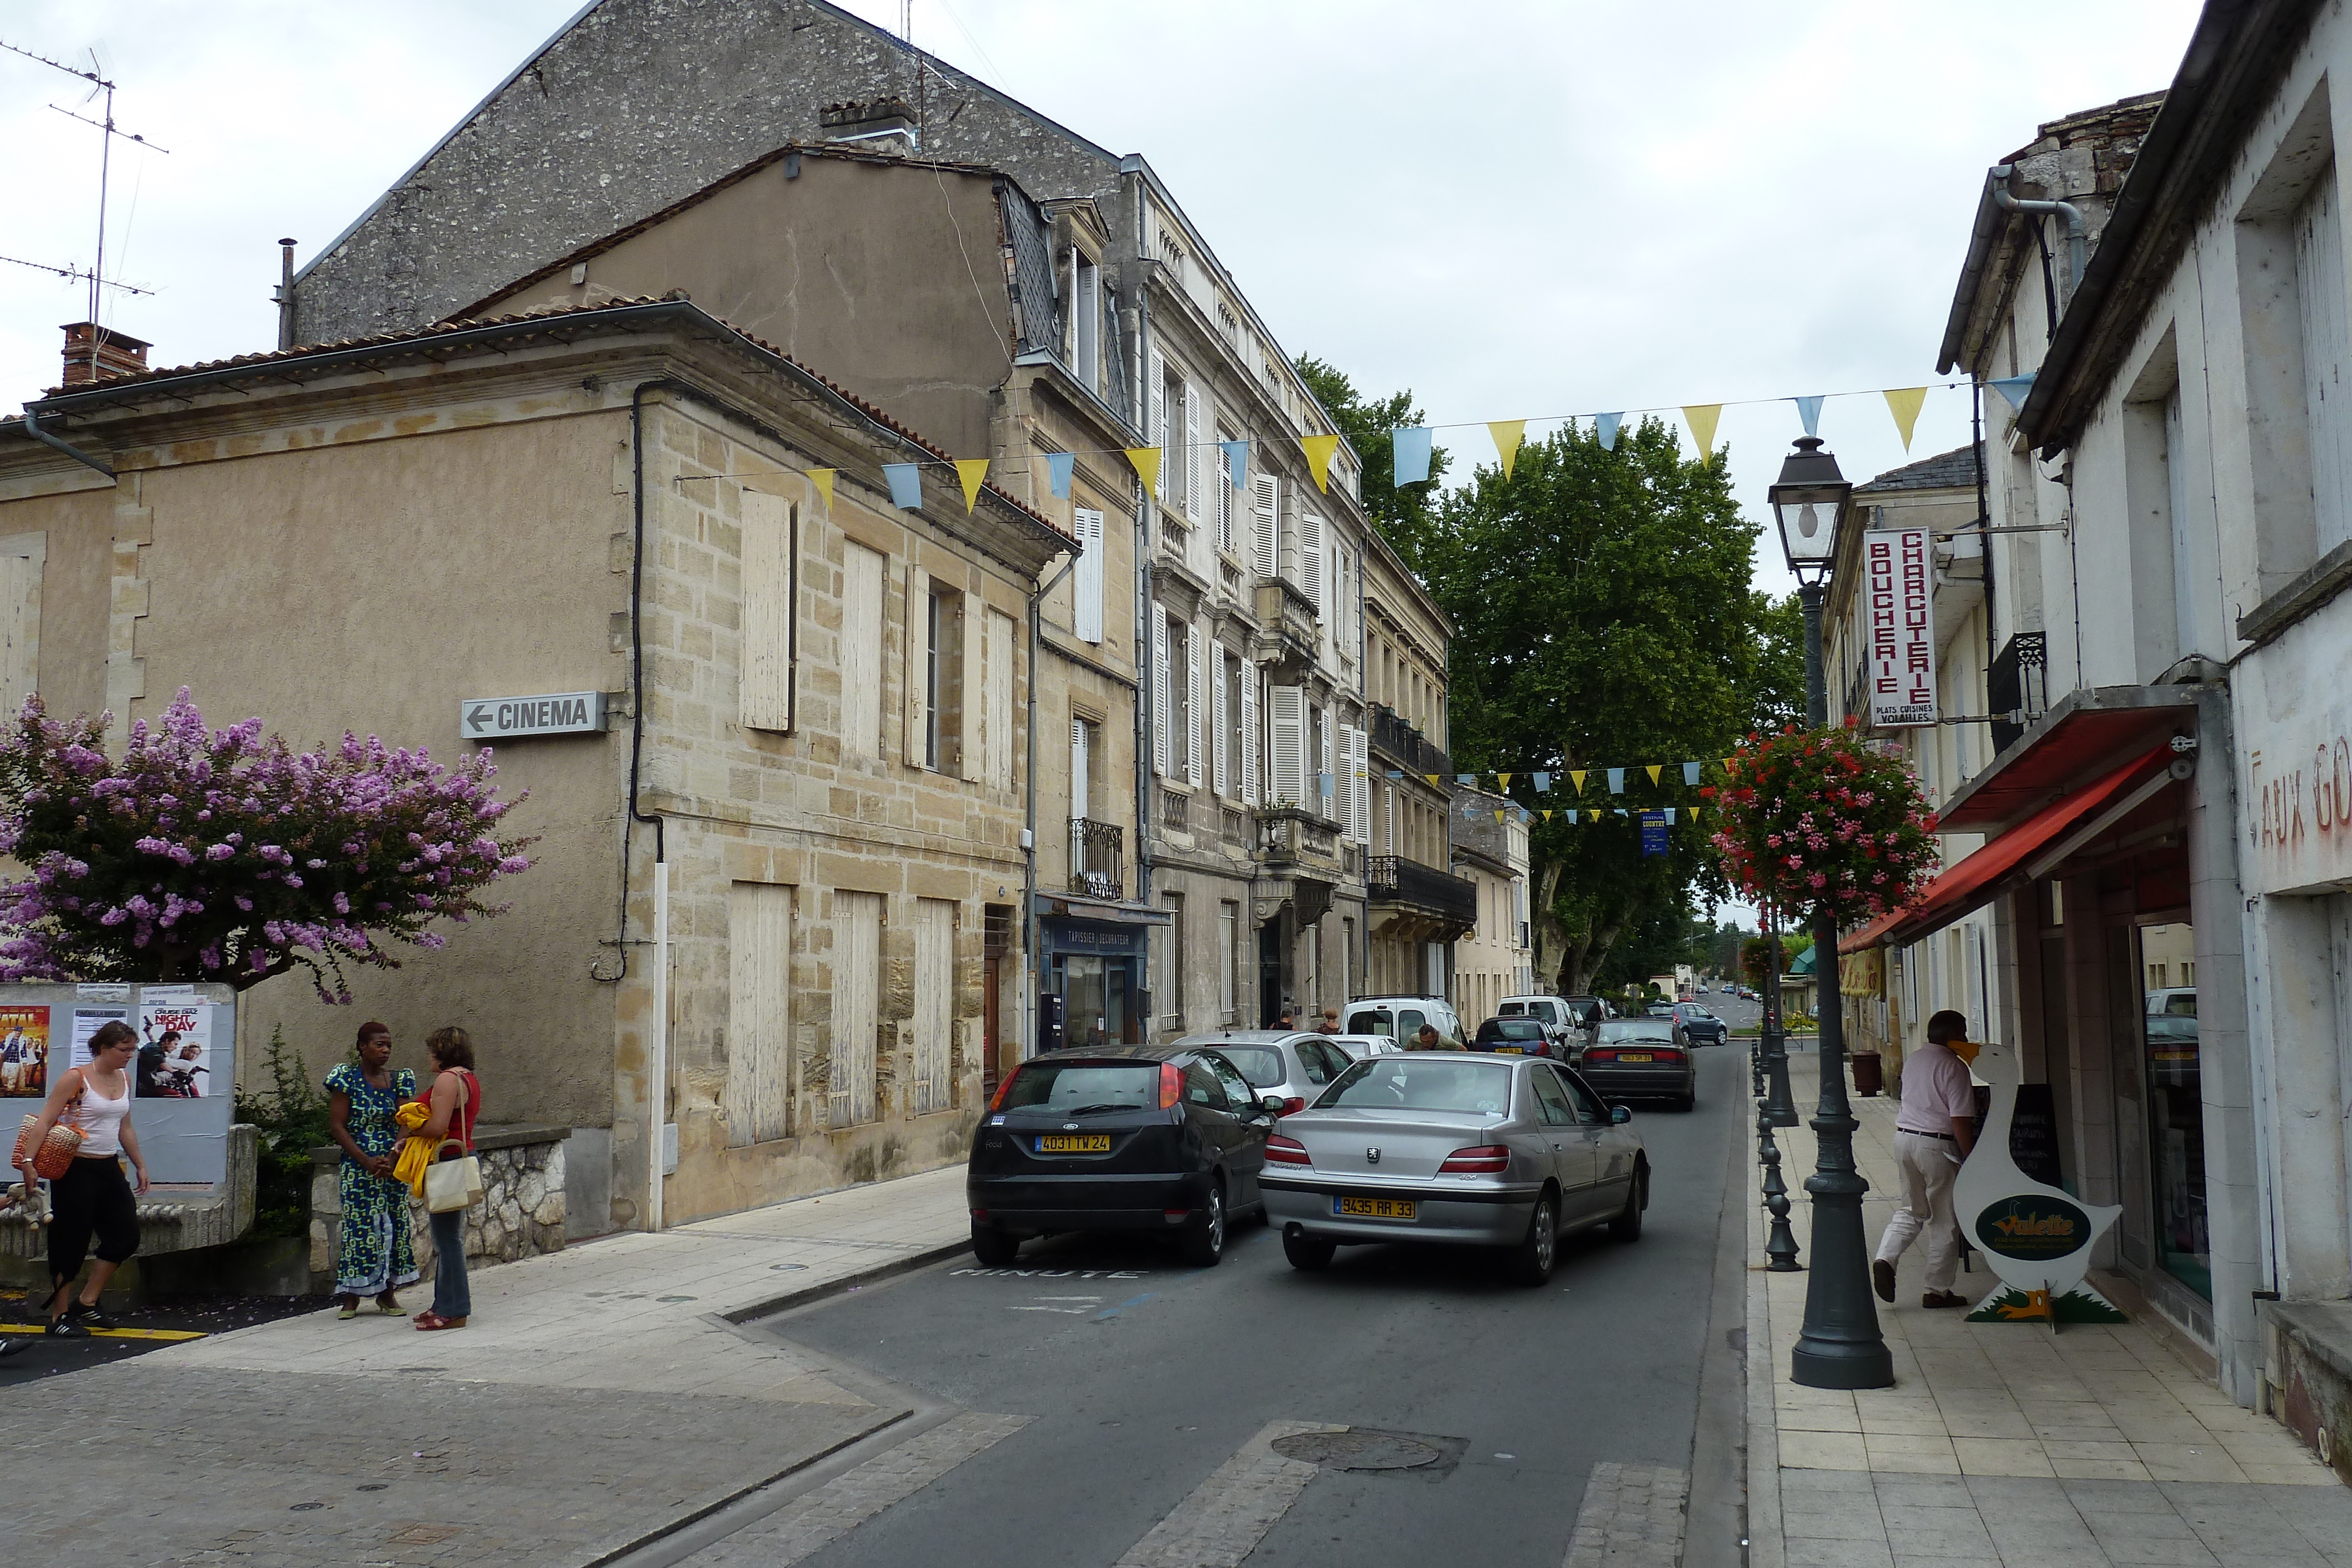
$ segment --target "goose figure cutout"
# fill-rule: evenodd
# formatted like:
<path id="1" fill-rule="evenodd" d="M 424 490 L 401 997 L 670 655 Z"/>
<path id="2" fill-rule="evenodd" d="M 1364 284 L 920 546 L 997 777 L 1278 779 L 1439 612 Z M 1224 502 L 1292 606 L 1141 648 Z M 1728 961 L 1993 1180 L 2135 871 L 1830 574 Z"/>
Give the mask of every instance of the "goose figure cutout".
<path id="1" fill-rule="evenodd" d="M 2095 1245 L 2120 1216 L 2120 1207 L 2084 1205 L 2062 1190 L 2033 1180 L 2019 1168 L 2011 1155 L 2010 1138 L 2021 1074 L 2013 1046 L 1987 1041 L 1974 1048 L 1972 1070 L 1990 1086 L 1989 1118 L 1954 1183 L 1954 1212 L 1964 1237 L 1979 1249 L 2004 1288 L 1987 1297 L 1967 1319 L 1971 1322 L 2119 1322 L 2128 1320 L 2084 1279 Z"/>

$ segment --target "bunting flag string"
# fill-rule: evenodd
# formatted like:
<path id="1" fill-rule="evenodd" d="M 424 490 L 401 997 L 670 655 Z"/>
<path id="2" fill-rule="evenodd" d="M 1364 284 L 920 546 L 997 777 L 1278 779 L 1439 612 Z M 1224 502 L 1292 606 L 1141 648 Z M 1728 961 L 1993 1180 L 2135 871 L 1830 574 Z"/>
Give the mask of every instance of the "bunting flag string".
<path id="1" fill-rule="evenodd" d="M 1070 499 L 1072 495 L 1072 483 L 1075 467 L 1075 453 L 1048 453 L 1047 461 L 1051 494 L 1057 499 Z"/>
<path id="2" fill-rule="evenodd" d="M 1900 432 L 1905 451 L 1909 451 L 1916 420 L 1924 403 L 1927 387 L 1886 390 L 1883 395 Z"/>
<path id="3" fill-rule="evenodd" d="M 806 469 L 804 473 L 807 478 L 822 497 L 827 511 L 831 510 L 833 504 L 836 469 L 829 467 Z"/>
<path id="4" fill-rule="evenodd" d="M 986 458 L 957 460 L 955 465 L 961 486 L 969 516 L 976 504 L 977 496 L 989 468 L 990 460 Z"/>
<path id="5" fill-rule="evenodd" d="M 1682 412 L 1690 428 L 1698 457 L 1702 464 L 1711 462 L 1714 451 L 1714 439 L 1723 403 L 1698 405 L 1684 405 Z"/>
<path id="6" fill-rule="evenodd" d="M 1512 476 L 1517 455 L 1523 443 L 1528 419 L 1488 422 L 1486 427 L 1497 451 L 1504 477 L 1507 481 Z"/>
<path id="7" fill-rule="evenodd" d="M 1340 437 L 1338 434 L 1303 437 L 1300 444 L 1309 462 L 1311 475 L 1319 492 L 1328 493 L 1329 471 Z"/>
<path id="8" fill-rule="evenodd" d="M 1122 453 L 1135 468 L 1146 490 L 1156 502 L 1159 497 L 1159 483 L 1162 449 L 1158 447 L 1122 448 Z"/>

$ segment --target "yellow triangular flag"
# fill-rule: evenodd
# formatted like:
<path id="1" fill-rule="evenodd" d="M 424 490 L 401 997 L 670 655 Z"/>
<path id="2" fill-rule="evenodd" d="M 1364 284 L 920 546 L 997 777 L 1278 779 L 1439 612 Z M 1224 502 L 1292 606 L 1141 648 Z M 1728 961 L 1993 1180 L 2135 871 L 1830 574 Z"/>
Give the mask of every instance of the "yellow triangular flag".
<path id="1" fill-rule="evenodd" d="M 1545 810 L 1542 813 L 1543 820 L 1548 822 L 1551 820 L 1554 813 L 1551 810 Z"/>
<path id="2" fill-rule="evenodd" d="M 1585 779 L 1589 770 L 1579 769 L 1570 771 L 1569 775 L 1580 797 L 1583 791 Z"/>
<path id="3" fill-rule="evenodd" d="M 1696 444 L 1699 461 L 1704 464 L 1712 459 L 1713 444 L 1722 404 L 1706 405 L 1685 405 L 1682 410 L 1688 423 Z"/>
<path id="4" fill-rule="evenodd" d="M 1646 765 L 1645 769 L 1654 787 L 1659 784 L 1663 769 L 1663 765 Z"/>
<path id="5" fill-rule="evenodd" d="M 1423 775 L 1433 788 L 1443 788 L 1439 775 Z"/>
<path id="6" fill-rule="evenodd" d="M 1513 476 L 1516 455 L 1523 442 L 1527 420 L 1517 420 L 1489 422 L 1487 427 L 1496 447 L 1504 477 L 1507 481 Z"/>
<path id="7" fill-rule="evenodd" d="M 1512 776 L 1510 773 L 1498 773 L 1497 777 L 1501 789 L 1507 792 Z"/>
<path id="8" fill-rule="evenodd" d="M 1900 433 L 1906 454 L 1912 442 L 1915 424 L 1922 407 L 1927 387 L 1885 390 L 1884 395 Z"/>
<path id="9" fill-rule="evenodd" d="M 1129 460 L 1141 478 L 1149 494 L 1156 500 L 1158 497 L 1158 486 L 1162 452 L 1158 446 L 1123 449 L 1124 455 Z"/>
<path id="10" fill-rule="evenodd" d="M 955 460 L 955 466 L 958 472 L 967 504 L 968 515 L 976 504 L 977 494 L 985 477 L 991 461 L 987 458 Z"/>
<path id="11" fill-rule="evenodd" d="M 837 469 L 825 467 L 805 470 L 806 476 L 823 497 L 828 513 L 833 503 L 835 482 Z"/>
<path id="12" fill-rule="evenodd" d="M 1506 813 L 1502 810 L 1497 810 L 1494 811 L 1495 820 L 1499 823 L 1504 821 Z"/>
<path id="13" fill-rule="evenodd" d="M 1309 461 L 1313 476 L 1319 491 L 1328 492 L 1328 472 L 1340 437 L 1336 434 L 1302 437 L 1301 444 Z"/>

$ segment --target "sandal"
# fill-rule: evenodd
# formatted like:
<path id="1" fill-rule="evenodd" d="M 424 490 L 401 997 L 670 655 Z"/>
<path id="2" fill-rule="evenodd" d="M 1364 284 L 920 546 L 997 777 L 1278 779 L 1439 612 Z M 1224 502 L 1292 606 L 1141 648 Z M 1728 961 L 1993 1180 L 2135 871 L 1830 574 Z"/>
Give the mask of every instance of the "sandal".
<path id="1" fill-rule="evenodd" d="M 375 1308 L 381 1315 L 394 1316 L 404 1315 L 404 1311 L 391 1293 L 387 1292 L 374 1300 Z"/>
<path id="2" fill-rule="evenodd" d="M 467 1318 L 445 1318 L 429 1312 L 419 1315 L 414 1320 L 415 1328 L 421 1332 L 430 1332 L 464 1328 L 467 1323 Z"/>
<path id="3" fill-rule="evenodd" d="M 351 1321 L 357 1317 L 359 1311 L 356 1300 L 341 1304 L 337 1312 L 339 1321 Z"/>

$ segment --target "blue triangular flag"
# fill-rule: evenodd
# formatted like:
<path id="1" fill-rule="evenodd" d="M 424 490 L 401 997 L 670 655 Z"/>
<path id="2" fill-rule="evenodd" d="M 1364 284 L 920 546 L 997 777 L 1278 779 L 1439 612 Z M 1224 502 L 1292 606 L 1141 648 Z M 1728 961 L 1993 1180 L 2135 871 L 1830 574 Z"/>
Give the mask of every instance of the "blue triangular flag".
<path id="1" fill-rule="evenodd" d="M 1392 430 L 1393 465 L 1394 484 L 1399 486 L 1426 482 L 1431 478 L 1432 431 L 1426 427 L 1402 427 Z"/>
<path id="2" fill-rule="evenodd" d="M 1047 453 L 1047 462 L 1052 494 L 1055 498 L 1067 499 L 1071 497 L 1075 453 Z"/>
<path id="3" fill-rule="evenodd" d="M 1677 809 L 1674 807 L 1666 807 L 1664 810 L 1664 820 L 1670 825 L 1675 823 L 1676 820 Z"/>
<path id="4" fill-rule="evenodd" d="M 1624 809 L 1617 809 L 1616 814 L 1622 818 L 1626 818 L 1630 817 L 1630 812 Z"/>
<path id="5" fill-rule="evenodd" d="M 1696 786 L 1700 783 L 1701 772 L 1701 763 L 1694 761 L 1686 761 L 1681 765 L 1685 786 Z"/>
<path id="6" fill-rule="evenodd" d="M 1601 445 L 1604 451 L 1612 451 L 1622 417 L 1622 413 L 1602 413 L 1595 415 L 1595 430 Z"/>
<path id="7" fill-rule="evenodd" d="M 1464 773 L 1456 776 L 1457 784 L 1467 787 L 1475 786 L 1476 781 L 1476 776 L 1473 774 Z"/>
<path id="8" fill-rule="evenodd" d="M 919 463 L 883 464 L 882 468 L 889 489 L 893 505 L 903 509 L 919 509 L 922 504 L 919 479 Z"/>
<path id="9" fill-rule="evenodd" d="M 1990 381 L 1983 384 L 1999 393 L 2015 410 L 2021 410 L 2035 379 L 2033 371 L 2021 375 Z"/>
<path id="10" fill-rule="evenodd" d="M 1609 791 L 1613 794 L 1622 794 L 1624 790 L 1624 784 L 1626 769 L 1622 768 L 1612 768 L 1606 770 Z"/>
<path id="11" fill-rule="evenodd" d="M 1319 793 L 1328 795 L 1333 792 L 1333 774 L 1325 772 L 1317 774 Z"/>
<path id="12" fill-rule="evenodd" d="M 1571 824 L 1577 823 L 1579 817 L 1579 811 L 1574 809 L 1570 809 L 1566 811 L 1566 820 Z"/>
<path id="13" fill-rule="evenodd" d="M 1820 395 L 1797 397 L 1791 400 L 1796 403 L 1805 433 L 1809 436 L 1819 436 L 1819 418 L 1824 397 Z"/>
<path id="14" fill-rule="evenodd" d="M 1388 771 L 1388 777 L 1392 779 L 1400 779 L 1404 776 L 1401 770 L 1392 769 Z"/>
<path id="15" fill-rule="evenodd" d="M 1537 771 L 1532 774 L 1536 790 L 1539 793 L 1549 792 L 1550 788 L 1551 774 L 1542 771 Z"/>
<path id="16" fill-rule="evenodd" d="M 1230 487 L 1239 489 L 1245 486 L 1247 458 L 1250 443 L 1247 439 L 1223 440 L 1218 444 L 1226 456 Z"/>

